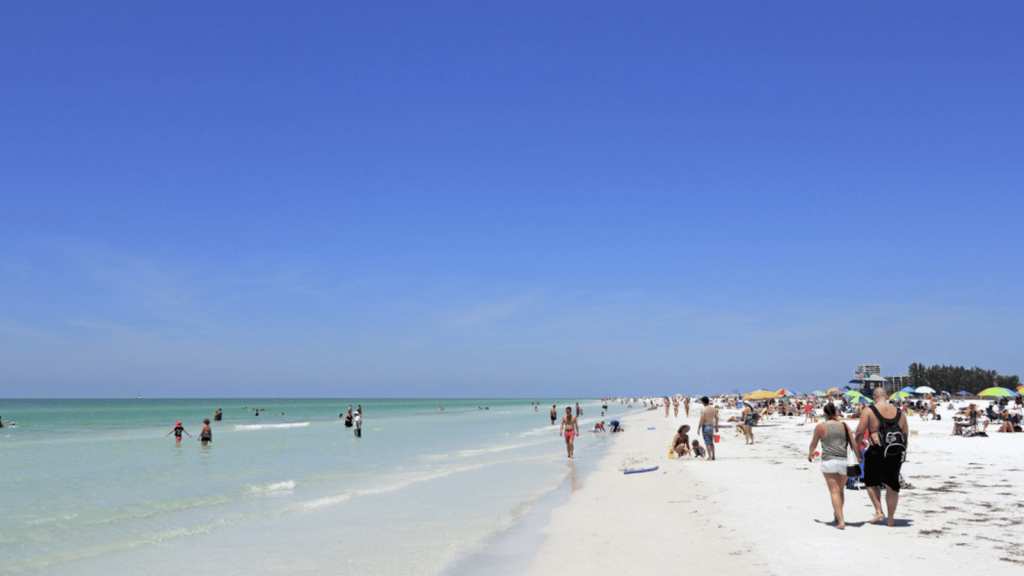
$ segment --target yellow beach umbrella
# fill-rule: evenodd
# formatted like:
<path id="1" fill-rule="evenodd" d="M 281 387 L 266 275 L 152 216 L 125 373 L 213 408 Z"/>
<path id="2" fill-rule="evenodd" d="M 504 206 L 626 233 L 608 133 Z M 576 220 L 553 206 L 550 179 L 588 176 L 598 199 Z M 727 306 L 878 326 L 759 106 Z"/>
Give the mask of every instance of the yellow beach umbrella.
<path id="1" fill-rule="evenodd" d="M 756 400 L 773 399 L 778 398 L 778 395 L 774 392 L 767 390 L 758 390 L 747 394 L 744 398 L 744 400 Z"/>
<path id="2" fill-rule="evenodd" d="M 831 388 L 825 393 L 830 394 L 843 394 L 843 392 L 840 388 L 836 387 L 832 388 Z"/>

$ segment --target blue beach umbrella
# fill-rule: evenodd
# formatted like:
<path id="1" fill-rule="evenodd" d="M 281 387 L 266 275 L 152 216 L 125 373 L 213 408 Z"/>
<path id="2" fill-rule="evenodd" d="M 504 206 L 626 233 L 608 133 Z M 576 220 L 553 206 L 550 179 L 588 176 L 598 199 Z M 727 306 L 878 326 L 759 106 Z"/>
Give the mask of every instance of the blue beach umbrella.
<path id="1" fill-rule="evenodd" d="M 972 393 L 965 391 L 960 391 L 955 394 L 959 395 L 969 395 Z"/>
<path id="2" fill-rule="evenodd" d="M 912 394 L 916 392 L 916 389 L 912 387 L 907 386 L 898 391 L 903 392 L 904 392 Z"/>

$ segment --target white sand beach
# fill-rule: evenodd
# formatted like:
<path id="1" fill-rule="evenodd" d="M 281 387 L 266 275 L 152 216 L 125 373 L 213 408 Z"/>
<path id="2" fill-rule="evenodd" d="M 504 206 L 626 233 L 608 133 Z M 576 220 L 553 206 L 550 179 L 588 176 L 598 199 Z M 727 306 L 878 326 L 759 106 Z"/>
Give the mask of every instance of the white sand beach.
<path id="1" fill-rule="evenodd" d="M 910 417 L 911 441 L 902 476 L 914 488 L 901 490 L 896 527 L 867 523 L 874 512 L 865 490 L 847 490 L 844 511 L 848 527 L 844 532 L 831 527 L 832 511 L 826 486 L 817 464 L 805 459 L 813 425 L 801 425 L 803 417 L 773 418 L 754 428 L 756 444 L 747 447 L 729 424 L 722 427 L 717 461 L 667 458 L 668 447 L 677 427 L 687 422 L 694 430 L 700 410 L 693 408 L 690 418 L 665 416 L 663 411 L 639 412 L 624 419 L 628 431 L 619 434 L 599 468 L 572 494 L 567 504 L 555 510 L 545 531 L 548 537 L 535 558 L 529 574 L 674 573 L 679 570 L 710 570 L 724 574 L 819 574 L 838 569 L 846 571 L 869 564 L 890 573 L 985 574 L 1021 574 L 1024 561 L 1024 434 L 999 434 L 990 429 L 988 438 L 951 437 L 952 414 L 942 409 L 942 420 L 926 422 Z M 660 469 L 649 473 L 625 475 L 622 470 L 656 466 Z M 722 410 L 723 421 L 738 412 Z"/>

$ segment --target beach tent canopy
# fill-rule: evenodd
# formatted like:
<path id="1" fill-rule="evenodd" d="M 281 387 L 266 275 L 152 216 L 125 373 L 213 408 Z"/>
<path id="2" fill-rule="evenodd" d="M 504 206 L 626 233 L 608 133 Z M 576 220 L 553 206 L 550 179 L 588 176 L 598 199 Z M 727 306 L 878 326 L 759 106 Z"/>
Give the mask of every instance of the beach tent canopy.
<path id="1" fill-rule="evenodd" d="M 888 398 L 892 399 L 905 398 L 910 397 L 910 394 L 901 390 L 894 393 Z"/>
<path id="2" fill-rule="evenodd" d="M 915 392 L 921 394 L 929 393 L 934 394 L 936 391 L 932 388 L 928 386 L 921 386 L 916 389 Z"/>
<path id="3" fill-rule="evenodd" d="M 902 392 L 911 393 L 911 394 L 916 392 L 916 389 L 908 386 L 903 388 L 899 391 Z"/>
<path id="4" fill-rule="evenodd" d="M 1019 395 L 1018 393 L 1003 387 L 991 387 L 978 393 L 978 396 L 985 397 L 985 396 L 1002 397 L 1015 397 Z"/>

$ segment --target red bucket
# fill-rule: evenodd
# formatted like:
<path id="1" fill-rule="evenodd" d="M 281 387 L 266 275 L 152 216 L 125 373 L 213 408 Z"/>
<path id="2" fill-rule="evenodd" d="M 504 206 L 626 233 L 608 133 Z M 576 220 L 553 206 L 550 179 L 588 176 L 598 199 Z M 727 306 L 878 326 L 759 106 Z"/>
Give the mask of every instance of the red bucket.
<path id="1" fill-rule="evenodd" d="M 714 443 L 719 443 L 720 441 L 720 435 L 716 434 L 714 436 Z"/>

